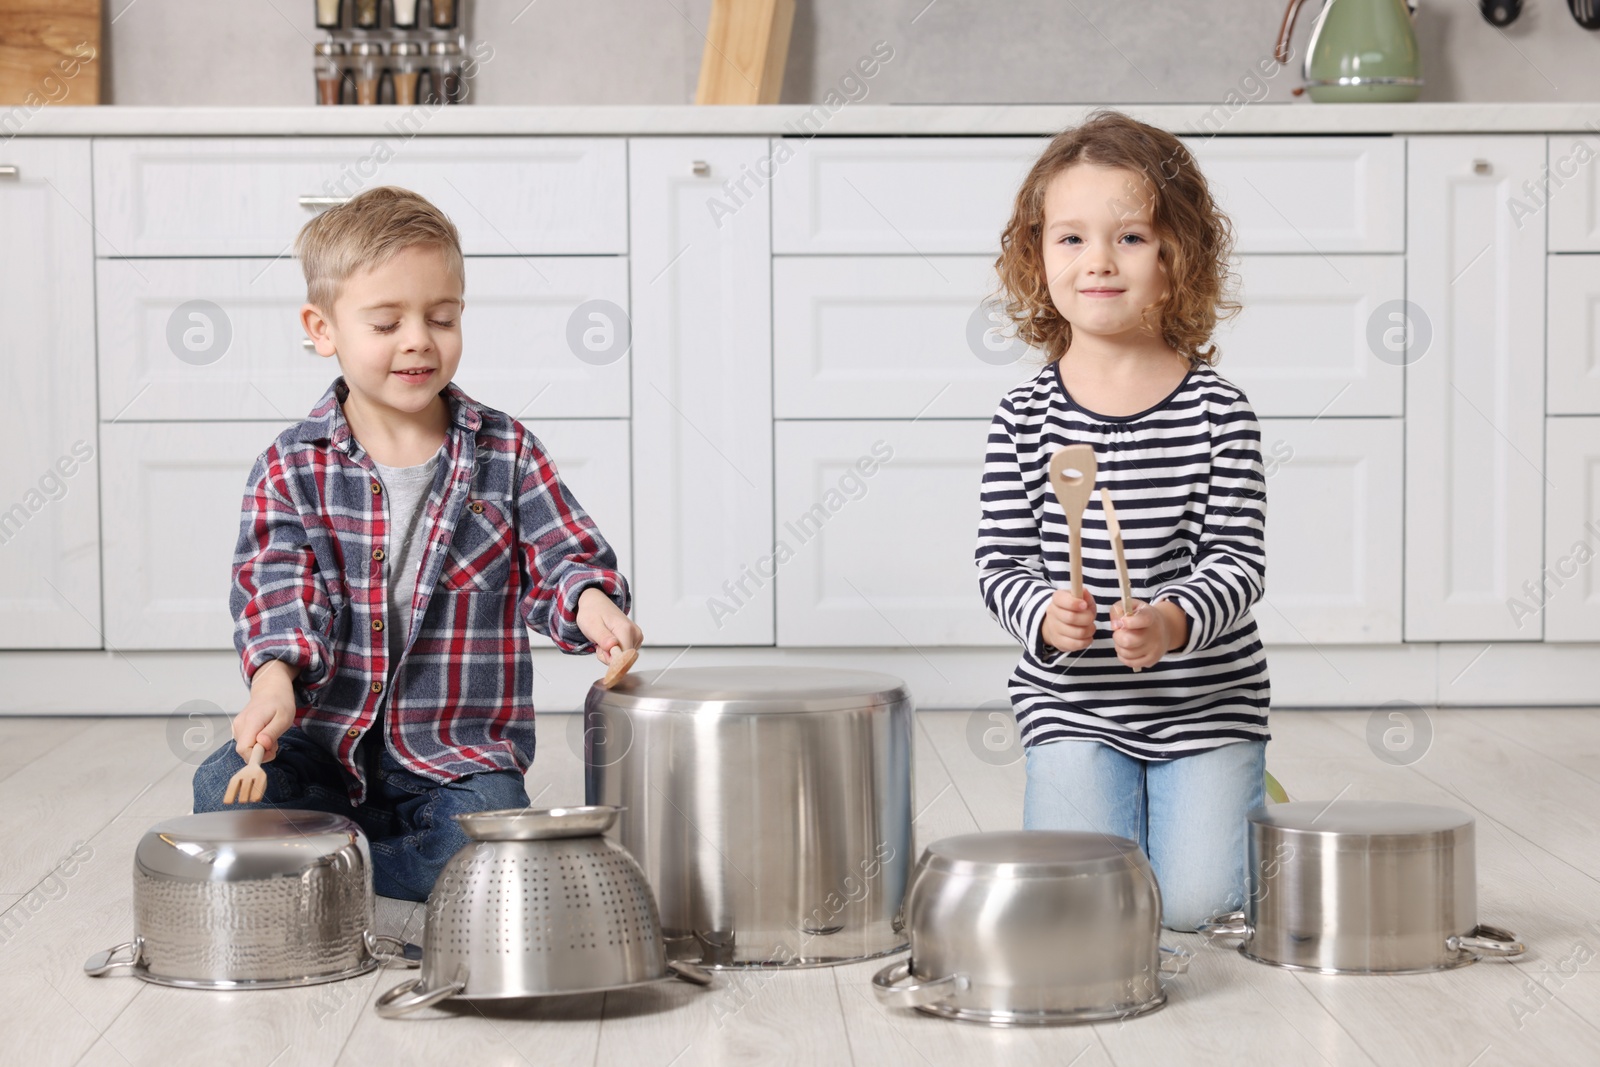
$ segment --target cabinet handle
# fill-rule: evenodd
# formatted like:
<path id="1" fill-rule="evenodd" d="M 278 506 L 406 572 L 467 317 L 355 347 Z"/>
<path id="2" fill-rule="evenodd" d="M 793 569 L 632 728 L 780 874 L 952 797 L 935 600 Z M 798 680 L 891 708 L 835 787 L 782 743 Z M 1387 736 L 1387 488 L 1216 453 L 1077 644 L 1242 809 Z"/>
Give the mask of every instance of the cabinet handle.
<path id="1" fill-rule="evenodd" d="M 1482 159 L 1474 159 L 1472 166 L 1474 173 L 1482 175 L 1491 173 L 1492 168 L 1489 161 Z"/>
<path id="2" fill-rule="evenodd" d="M 333 207 L 347 203 L 351 198 L 347 197 L 312 196 L 303 195 L 298 198 L 298 202 L 301 207 L 308 209 L 313 209 Z"/>
<path id="3" fill-rule="evenodd" d="M 692 165 L 692 173 L 698 177 L 707 177 L 710 173 L 710 168 L 708 162 L 701 160 L 695 160 Z"/>
<path id="4" fill-rule="evenodd" d="M 17 166 L 13 165 L 0 165 L 0 178 L 19 178 L 19 170 Z"/>

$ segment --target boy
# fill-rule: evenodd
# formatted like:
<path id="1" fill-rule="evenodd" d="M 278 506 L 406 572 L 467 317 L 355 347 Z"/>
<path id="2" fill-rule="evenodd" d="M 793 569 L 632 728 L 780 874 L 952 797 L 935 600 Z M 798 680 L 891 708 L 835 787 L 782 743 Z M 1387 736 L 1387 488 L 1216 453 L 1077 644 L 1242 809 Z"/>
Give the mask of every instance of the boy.
<path id="1" fill-rule="evenodd" d="M 643 641 L 626 612 L 631 598 L 613 551 L 562 482 L 539 442 L 513 417 L 476 403 L 450 383 L 461 357 L 464 268 L 456 227 L 428 201 L 406 190 L 379 186 L 307 223 L 295 242 L 309 288 L 301 322 L 322 357 L 337 357 L 342 373 L 304 421 L 281 434 L 255 463 L 245 492 L 230 604 L 250 701 L 233 721 L 233 741 L 212 754 L 194 775 L 194 811 L 219 810 L 227 783 L 259 742 L 264 750 L 267 806 L 323 810 L 355 819 L 369 837 L 378 895 L 425 901 L 443 864 L 467 841 L 452 814 L 528 806 L 522 778 L 534 755 L 531 657 L 523 624 L 547 634 L 567 653 L 596 652 L 602 663 Z"/>

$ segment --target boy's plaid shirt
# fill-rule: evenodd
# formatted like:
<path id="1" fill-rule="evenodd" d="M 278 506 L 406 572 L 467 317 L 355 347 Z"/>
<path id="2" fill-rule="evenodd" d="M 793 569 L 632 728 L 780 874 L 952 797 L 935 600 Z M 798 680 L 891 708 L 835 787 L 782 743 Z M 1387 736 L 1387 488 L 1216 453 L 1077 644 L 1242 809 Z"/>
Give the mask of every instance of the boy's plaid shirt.
<path id="1" fill-rule="evenodd" d="M 366 797 L 365 768 L 356 748 L 384 742 L 366 734 L 381 721 L 391 752 L 408 770 L 442 782 L 493 769 L 525 771 L 534 754 L 531 656 L 524 624 L 550 636 L 565 653 L 586 653 L 594 647 L 576 626 L 577 598 L 586 587 L 597 586 L 625 612 L 631 597 L 613 550 L 561 480 L 538 440 L 510 415 L 475 403 L 452 384 L 445 391 L 452 415 L 445 448 L 424 508 L 429 537 L 418 574 L 407 641 L 391 685 L 387 636 L 387 499 L 370 457 L 352 436 L 340 406 L 349 390 L 341 376 L 305 420 L 283 432 L 255 462 L 244 497 L 230 603 L 245 680 L 274 658 L 301 669 L 295 682 L 297 726 L 337 757 L 351 778 L 350 797 L 358 804 Z"/>

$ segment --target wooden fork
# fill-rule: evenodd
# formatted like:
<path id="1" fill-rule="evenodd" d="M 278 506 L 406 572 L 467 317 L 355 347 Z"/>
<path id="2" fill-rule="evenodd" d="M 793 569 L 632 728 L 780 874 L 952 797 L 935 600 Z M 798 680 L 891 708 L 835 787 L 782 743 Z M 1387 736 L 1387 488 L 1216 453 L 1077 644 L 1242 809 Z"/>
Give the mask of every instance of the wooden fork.
<path id="1" fill-rule="evenodd" d="M 223 804 L 244 803 L 254 803 L 260 801 L 264 794 L 267 782 L 267 776 L 261 765 L 264 754 L 264 748 L 259 742 L 254 745 L 248 765 L 242 768 L 231 778 L 223 798 Z"/>
<path id="2" fill-rule="evenodd" d="M 1133 612 L 1131 585 L 1119 523 L 1107 488 L 1102 486 L 1099 491 L 1109 535 L 1113 548 L 1118 571 L 1124 618 Z M 1133 672 L 1139 672 L 1142 668 L 1132 667 Z"/>

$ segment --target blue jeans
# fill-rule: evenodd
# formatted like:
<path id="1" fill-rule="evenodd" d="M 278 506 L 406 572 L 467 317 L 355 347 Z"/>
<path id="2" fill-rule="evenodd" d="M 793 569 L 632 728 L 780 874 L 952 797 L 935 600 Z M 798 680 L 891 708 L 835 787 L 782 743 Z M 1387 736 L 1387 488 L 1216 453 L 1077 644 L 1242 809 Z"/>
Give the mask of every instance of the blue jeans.
<path id="1" fill-rule="evenodd" d="M 1024 828 L 1088 831 L 1124 837 L 1137 842 L 1151 861 L 1162 896 L 1164 926 L 1188 932 L 1210 916 L 1242 907 L 1246 898 L 1248 811 L 1264 804 L 1265 741 L 1242 741 L 1168 761 L 1146 761 L 1131 757 L 1097 741 L 1060 740 L 1027 747 Z"/>
<path id="2" fill-rule="evenodd" d="M 259 804 L 223 806 L 222 799 L 231 776 L 245 765 L 231 739 L 197 767 L 193 782 L 195 812 L 258 807 L 317 810 L 345 816 L 356 822 L 368 837 L 372 857 L 374 890 L 378 895 L 424 902 L 447 861 L 470 840 L 451 816 L 457 814 L 508 808 L 526 808 L 529 803 L 522 775 L 508 771 L 484 772 L 443 784 L 407 771 L 385 750 L 367 760 L 367 798 L 359 807 L 350 803 L 345 772 L 334 756 L 317 746 L 296 726 L 281 735 L 277 758 L 263 764 L 268 784 Z"/>

